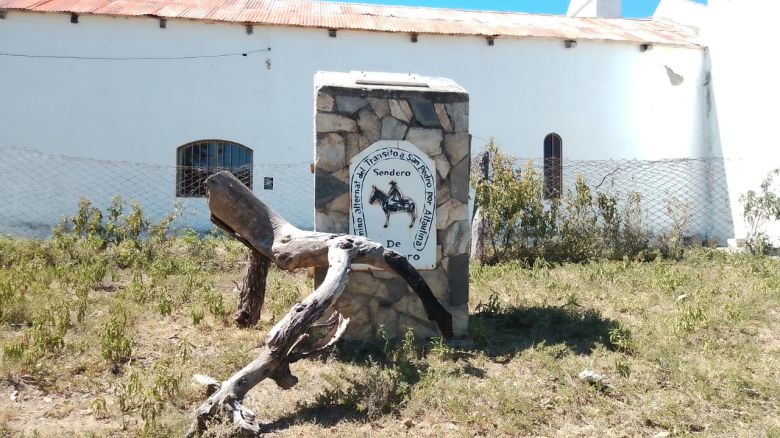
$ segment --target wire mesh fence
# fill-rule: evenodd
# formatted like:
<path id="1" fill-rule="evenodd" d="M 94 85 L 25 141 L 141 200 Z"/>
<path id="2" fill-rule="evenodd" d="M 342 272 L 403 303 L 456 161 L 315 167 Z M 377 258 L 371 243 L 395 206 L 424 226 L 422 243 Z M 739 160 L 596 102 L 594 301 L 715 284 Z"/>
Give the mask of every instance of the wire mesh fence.
<path id="1" fill-rule="evenodd" d="M 212 227 L 203 191 L 199 189 L 204 176 L 202 169 L 118 161 L 107 161 L 48 154 L 26 149 L 0 147 L 0 154 L 4 157 L 0 162 L 0 191 L 5 199 L 0 214 L 0 233 L 28 237 L 47 237 L 62 217 L 76 213 L 81 198 L 86 197 L 97 207 L 105 210 L 115 195 L 126 201 L 137 201 L 152 220 L 159 220 L 176 209 L 181 211 L 173 226 L 179 228 L 187 227 L 200 232 L 208 231 Z M 313 177 L 309 170 L 309 163 L 293 163 L 252 165 L 250 173 L 245 165 L 238 171 L 240 180 L 251 184 L 254 192 L 296 226 L 311 229 L 313 218 Z"/>
<path id="2" fill-rule="evenodd" d="M 573 197 L 577 180 L 581 180 L 590 190 L 593 195 L 600 193 L 613 197 L 620 203 L 626 203 L 631 196 L 637 195 L 641 208 L 642 222 L 651 236 L 659 236 L 674 230 L 687 238 L 721 244 L 734 236 L 734 228 L 732 207 L 734 194 L 730 192 L 726 176 L 726 161 L 719 157 L 658 160 L 615 160 L 521 159 L 516 160 L 520 172 L 531 170 L 539 176 L 544 188 L 545 196 Z M 472 161 L 473 170 L 477 175 L 485 173 L 485 151 Z M 745 167 L 745 163 L 731 160 L 728 164 L 732 171 Z"/>
<path id="3" fill-rule="evenodd" d="M 26 149 L 0 147 L 0 190 L 4 198 L 0 216 L 0 233 L 29 237 L 47 237 L 61 218 L 76 213 L 81 197 L 87 197 L 95 206 L 105 209 L 116 195 L 127 201 L 136 200 L 153 220 L 159 219 L 179 207 L 182 213 L 173 226 L 205 231 L 212 227 L 205 198 L 197 196 L 182 197 L 182 193 L 201 194 L 198 189 L 181 185 L 201 181 L 202 169 L 118 161 L 108 161 L 49 154 Z M 601 192 L 623 200 L 633 193 L 640 194 L 645 223 L 651 232 L 661 233 L 683 219 L 686 234 L 720 242 L 734 235 L 730 195 L 726 182 L 723 158 L 700 158 L 653 161 L 621 160 L 560 160 L 559 176 L 563 193 L 573 190 L 577 178 L 581 178 L 594 192 Z M 313 229 L 314 195 L 314 179 L 307 162 L 273 164 L 254 164 L 249 173 L 242 167 L 241 178 L 250 183 L 255 193 L 296 226 L 305 229 Z M 542 159 L 518 160 L 544 174 L 544 164 Z M 473 160 L 475 168 L 481 160 L 477 158 Z"/>

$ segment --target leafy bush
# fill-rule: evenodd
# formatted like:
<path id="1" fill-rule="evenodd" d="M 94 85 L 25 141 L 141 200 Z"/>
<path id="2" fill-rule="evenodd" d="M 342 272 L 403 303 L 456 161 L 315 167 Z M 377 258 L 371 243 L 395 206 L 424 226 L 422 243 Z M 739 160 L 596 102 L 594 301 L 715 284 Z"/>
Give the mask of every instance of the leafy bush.
<path id="1" fill-rule="evenodd" d="M 142 206 L 134 200 L 130 205 L 130 211 L 125 214 L 126 202 L 117 196 L 112 199 L 111 204 L 104 212 L 93 204 L 88 198 L 81 198 L 77 214 L 65 217 L 53 231 L 55 247 L 64 252 L 72 259 L 79 261 L 90 261 L 93 256 L 104 252 L 118 268 L 134 267 L 145 267 L 154 261 L 156 255 L 167 250 L 175 234 L 171 228 L 171 224 L 179 214 L 178 208 L 155 223 L 145 215 Z"/>
<path id="2" fill-rule="evenodd" d="M 565 192 L 561 199 L 543 199 L 544 189 L 544 178 L 530 163 L 518 165 L 516 158 L 503 154 L 491 139 L 486 146 L 486 153 L 490 154 L 490 178 L 474 178 L 477 203 L 487 224 L 484 238 L 487 248 L 481 261 L 489 264 L 510 260 L 520 260 L 531 266 L 537 258 L 553 262 L 579 262 L 599 258 L 618 259 L 644 257 L 649 247 L 650 236 L 643 224 L 643 213 L 640 194 L 630 193 L 624 201 L 604 193 L 594 193 L 581 177 L 577 177 L 573 191 Z"/>
<path id="3" fill-rule="evenodd" d="M 780 193 L 777 187 L 774 187 L 774 177 L 780 176 L 780 168 L 778 168 L 768 174 L 764 181 L 760 184 L 760 193 L 750 190 L 744 195 L 740 197 L 740 201 L 743 205 L 743 214 L 747 227 L 746 244 L 751 252 L 755 254 L 763 254 L 771 251 L 772 246 L 768 236 L 764 231 L 764 227 L 772 220 L 780 220 Z"/>

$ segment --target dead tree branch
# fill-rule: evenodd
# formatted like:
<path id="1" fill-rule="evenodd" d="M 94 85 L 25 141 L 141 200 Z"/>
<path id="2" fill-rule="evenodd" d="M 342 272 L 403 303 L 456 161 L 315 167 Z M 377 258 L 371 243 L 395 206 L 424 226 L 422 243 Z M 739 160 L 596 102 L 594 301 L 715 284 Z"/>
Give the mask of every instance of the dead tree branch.
<path id="1" fill-rule="evenodd" d="M 240 405 L 246 393 L 258 383 L 269 377 L 285 390 L 297 384 L 297 378 L 291 374 L 289 364 L 323 351 L 335 343 L 344 332 L 349 320 L 336 312 L 326 323 L 316 324 L 327 308 L 336 301 L 346 286 L 351 263 L 362 263 L 393 271 L 406 281 L 421 300 L 429 320 L 436 322 L 443 336 L 447 338 L 452 337 L 452 317 L 438 301 L 420 274 L 403 256 L 363 237 L 303 231 L 290 224 L 259 199 L 229 172 L 221 172 L 206 179 L 208 202 L 214 223 L 256 251 L 258 260 L 266 259 L 283 269 L 295 269 L 305 267 L 329 267 L 325 279 L 312 294 L 296 305 L 270 331 L 258 357 L 224 382 L 195 412 L 195 420 L 187 435 L 196 436 L 203 432 L 210 421 L 227 418 L 244 431 L 255 434 L 260 431 L 253 412 Z M 302 347 L 314 330 L 325 329 L 325 335 L 307 347 Z"/>
<path id="2" fill-rule="evenodd" d="M 234 316 L 234 320 L 239 327 L 245 328 L 254 326 L 260 318 L 266 292 L 266 281 L 271 261 L 253 248 L 250 247 L 250 258 L 246 276 L 240 290 L 239 304 L 236 312 Z"/>

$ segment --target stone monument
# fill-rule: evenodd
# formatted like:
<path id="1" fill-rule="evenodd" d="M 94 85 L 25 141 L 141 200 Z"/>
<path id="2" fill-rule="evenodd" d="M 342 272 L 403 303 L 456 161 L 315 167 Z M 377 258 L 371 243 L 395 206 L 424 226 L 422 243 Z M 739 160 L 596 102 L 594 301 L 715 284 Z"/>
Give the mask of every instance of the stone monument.
<path id="1" fill-rule="evenodd" d="M 353 234 L 365 236 L 403 254 L 422 275 L 436 296 L 452 315 L 455 336 L 464 336 L 468 323 L 468 278 L 470 239 L 470 222 L 468 204 L 470 168 L 470 136 L 468 130 L 468 93 L 451 80 L 403 74 L 353 72 L 349 73 L 319 72 L 315 77 L 315 231 Z M 391 339 L 411 328 L 418 337 L 439 336 L 436 326 L 427 319 L 417 296 L 393 273 L 355 265 L 347 288 L 334 307 L 351 319 L 346 336 L 356 339 L 375 340 L 380 326 Z M 319 284 L 326 269 L 318 269 L 314 282 Z"/>

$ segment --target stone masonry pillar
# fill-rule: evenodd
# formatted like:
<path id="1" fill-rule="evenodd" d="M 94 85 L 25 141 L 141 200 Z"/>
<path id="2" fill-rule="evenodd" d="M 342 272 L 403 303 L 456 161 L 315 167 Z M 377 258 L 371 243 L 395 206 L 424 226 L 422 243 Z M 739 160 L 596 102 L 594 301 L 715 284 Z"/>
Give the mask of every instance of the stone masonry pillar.
<path id="1" fill-rule="evenodd" d="M 352 72 L 348 73 L 319 72 L 315 77 L 315 227 L 317 231 L 363 235 L 402 253 L 421 273 L 436 296 L 452 314 L 455 336 L 465 335 L 468 323 L 470 224 L 468 204 L 470 170 L 469 97 L 465 90 L 450 80 L 397 74 Z M 439 336 L 436 326 L 427 320 L 419 299 L 394 273 L 358 267 L 351 274 L 347 289 L 334 307 L 352 319 L 346 336 L 354 339 L 375 340 L 380 327 L 393 339 L 409 328 L 420 338 Z M 325 270 L 319 270 L 314 282 L 318 284 Z"/>

